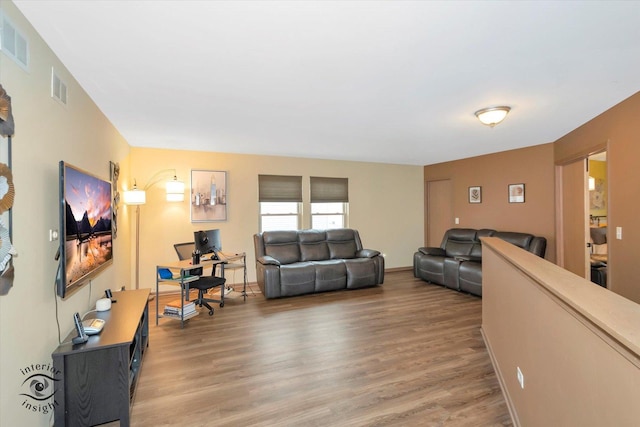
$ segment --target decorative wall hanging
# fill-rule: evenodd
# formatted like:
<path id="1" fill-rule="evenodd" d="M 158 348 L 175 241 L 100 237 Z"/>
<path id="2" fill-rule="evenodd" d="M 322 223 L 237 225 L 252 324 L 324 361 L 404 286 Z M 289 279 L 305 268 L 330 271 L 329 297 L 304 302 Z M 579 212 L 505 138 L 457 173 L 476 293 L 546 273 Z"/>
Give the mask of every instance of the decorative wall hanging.
<path id="1" fill-rule="evenodd" d="M 0 135 L 6 136 L 10 136 L 14 134 L 14 121 L 12 113 L 11 103 L 11 99 L 0 83 Z"/>
<path id="2" fill-rule="evenodd" d="M 110 161 L 110 177 L 112 184 L 112 194 L 113 198 L 112 209 L 112 230 L 113 238 L 117 238 L 117 224 L 118 206 L 120 199 L 120 195 L 118 186 L 119 168 L 119 164 Z"/>
<path id="3" fill-rule="evenodd" d="M 3 221 L 0 219 L 0 271 L 2 272 L 0 276 L 0 295 L 6 295 L 13 284 L 13 267 L 11 257 L 16 254 L 16 252 L 11 243 L 9 231 L 5 226 Z"/>
<path id="4" fill-rule="evenodd" d="M 201 222 L 226 221 L 227 217 L 227 202 L 226 171 L 191 170 L 191 193 L 190 197 L 191 213 L 191 222 Z"/>
<path id="5" fill-rule="evenodd" d="M 11 170 L 6 164 L 0 163 L 0 214 L 5 212 L 10 209 L 13 205 L 14 200 L 15 192 Z"/>
<path id="6" fill-rule="evenodd" d="M 474 187 L 469 187 L 469 192 L 468 197 L 469 203 L 481 203 L 482 201 L 481 188 L 480 186 L 472 186 Z"/>
<path id="7" fill-rule="evenodd" d="M 525 184 L 509 184 L 508 189 L 509 203 L 525 203 Z"/>

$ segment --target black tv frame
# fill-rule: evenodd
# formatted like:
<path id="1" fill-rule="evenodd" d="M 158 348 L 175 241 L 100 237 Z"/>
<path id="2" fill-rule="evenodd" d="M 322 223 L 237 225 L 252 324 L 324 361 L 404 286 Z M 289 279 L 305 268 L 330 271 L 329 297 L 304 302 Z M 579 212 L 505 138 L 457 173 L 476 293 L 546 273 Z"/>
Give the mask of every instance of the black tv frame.
<path id="1" fill-rule="evenodd" d="M 76 292 L 113 263 L 113 192 L 112 183 L 89 172 L 60 160 L 59 165 L 59 248 L 57 256 L 59 264 L 56 280 L 56 294 L 63 299 Z M 73 215 L 71 205 L 67 203 L 67 195 L 69 191 L 78 192 L 82 191 L 93 194 L 86 200 L 92 204 L 106 202 L 101 210 L 108 211 L 108 217 L 99 217 L 94 224 L 90 223 L 87 209 L 79 222 Z M 83 269 L 69 281 L 69 264 L 74 256 L 78 256 L 81 263 L 84 250 L 92 251 L 91 255 L 96 258 L 96 253 L 101 258 L 98 262 L 86 261 L 87 272 Z M 85 180 L 85 188 L 78 188 L 79 182 L 70 183 L 69 171 Z M 69 253 L 75 242 L 76 247 L 74 254 Z M 76 184 L 76 187 L 67 188 L 67 184 Z M 70 216 L 74 217 L 72 221 L 66 221 Z M 99 197 L 92 193 L 95 191 L 99 193 Z M 69 247 L 67 241 L 73 241 Z"/>

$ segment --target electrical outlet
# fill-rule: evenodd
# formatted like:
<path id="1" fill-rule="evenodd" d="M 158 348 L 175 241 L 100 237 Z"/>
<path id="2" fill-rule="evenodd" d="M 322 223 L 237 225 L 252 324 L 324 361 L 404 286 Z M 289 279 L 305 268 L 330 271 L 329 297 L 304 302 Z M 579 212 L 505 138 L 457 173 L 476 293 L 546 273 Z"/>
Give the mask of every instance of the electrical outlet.
<path id="1" fill-rule="evenodd" d="M 523 390 L 524 387 L 524 377 L 522 372 L 520 368 L 518 366 L 517 369 L 517 378 L 520 385 Z"/>
<path id="2" fill-rule="evenodd" d="M 49 241 L 51 242 L 58 239 L 59 235 L 58 230 L 56 229 L 50 229 L 49 232 Z"/>
<path id="3" fill-rule="evenodd" d="M 455 224 L 459 224 L 460 221 L 459 218 L 456 217 L 455 220 Z"/>
<path id="4" fill-rule="evenodd" d="M 621 240 L 622 238 L 622 227 L 616 227 L 616 239 Z"/>

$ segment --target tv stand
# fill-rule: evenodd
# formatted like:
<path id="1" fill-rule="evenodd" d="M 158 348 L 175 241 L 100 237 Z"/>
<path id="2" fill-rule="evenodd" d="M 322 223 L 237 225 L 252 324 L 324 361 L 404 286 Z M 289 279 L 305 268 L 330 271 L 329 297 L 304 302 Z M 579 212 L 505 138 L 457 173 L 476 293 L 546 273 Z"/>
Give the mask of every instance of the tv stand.
<path id="1" fill-rule="evenodd" d="M 86 343 L 74 345 L 71 341 L 76 335 L 75 330 L 67 336 L 63 344 L 58 347 L 52 355 L 56 378 L 60 380 L 56 387 L 54 397 L 55 403 L 55 426 L 90 426 L 120 420 L 120 427 L 127 427 L 130 423 L 130 409 L 133 401 L 142 363 L 143 356 L 148 345 L 148 305 L 149 289 L 113 292 L 113 296 L 116 301 L 108 311 L 90 313 L 86 318 L 98 317 L 106 321 L 100 334 L 90 336 Z"/>

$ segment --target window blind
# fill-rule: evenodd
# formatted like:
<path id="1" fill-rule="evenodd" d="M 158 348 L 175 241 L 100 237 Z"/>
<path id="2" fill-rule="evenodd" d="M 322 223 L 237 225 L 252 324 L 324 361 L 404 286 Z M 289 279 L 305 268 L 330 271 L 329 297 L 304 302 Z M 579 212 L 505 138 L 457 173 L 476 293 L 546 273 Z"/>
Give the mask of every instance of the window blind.
<path id="1" fill-rule="evenodd" d="M 302 176 L 265 175 L 259 175 L 259 202 L 302 202 Z"/>
<path id="2" fill-rule="evenodd" d="M 348 193 L 348 178 L 337 178 L 315 177 L 310 177 L 310 199 L 311 203 L 325 203 L 338 202 L 347 203 L 349 202 Z"/>

